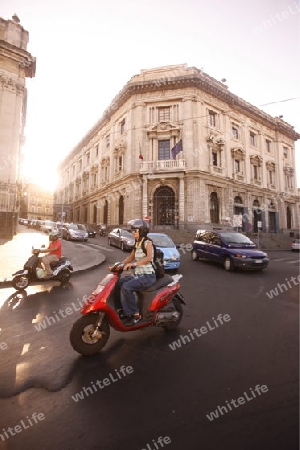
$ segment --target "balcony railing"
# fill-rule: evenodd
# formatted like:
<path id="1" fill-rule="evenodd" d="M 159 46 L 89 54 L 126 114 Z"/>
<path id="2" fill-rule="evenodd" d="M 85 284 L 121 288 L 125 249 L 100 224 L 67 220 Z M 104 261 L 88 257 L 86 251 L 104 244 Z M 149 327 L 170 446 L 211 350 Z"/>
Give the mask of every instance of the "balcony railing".
<path id="1" fill-rule="evenodd" d="M 147 161 L 143 161 L 141 162 L 140 171 L 142 173 L 157 172 L 162 171 L 181 171 L 185 169 L 186 167 L 186 163 L 185 159 L 181 159 L 177 160 L 169 160 Z"/>

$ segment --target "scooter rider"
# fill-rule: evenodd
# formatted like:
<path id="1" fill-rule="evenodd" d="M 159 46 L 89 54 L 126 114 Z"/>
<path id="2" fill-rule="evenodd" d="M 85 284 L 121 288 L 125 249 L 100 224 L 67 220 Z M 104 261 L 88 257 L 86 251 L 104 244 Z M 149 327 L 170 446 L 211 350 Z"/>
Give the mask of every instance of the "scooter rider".
<path id="1" fill-rule="evenodd" d="M 127 258 L 123 262 L 124 266 L 124 270 L 134 269 L 134 275 L 125 276 L 118 281 L 121 287 L 121 301 L 123 309 L 123 317 L 128 315 L 128 325 L 132 325 L 135 324 L 141 320 L 141 316 L 139 312 L 135 292 L 144 290 L 151 286 L 156 281 L 156 277 L 154 269 L 151 263 L 153 260 L 153 246 L 151 240 L 146 239 L 149 231 L 149 225 L 147 221 L 139 219 L 129 221 L 128 224 L 136 242 L 135 247 Z M 144 239 L 145 254 L 141 246 Z"/>
<path id="2" fill-rule="evenodd" d="M 51 231 L 49 234 L 49 241 L 50 243 L 48 248 L 42 248 L 39 252 L 44 253 L 48 252 L 48 255 L 45 255 L 41 260 L 42 265 L 43 265 L 46 272 L 46 274 L 44 278 L 51 278 L 53 274 L 50 264 L 52 262 L 60 261 L 59 260 L 62 256 L 62 246 L 61 242 L 58 237 L 58 233 L 55 231 Z"/>

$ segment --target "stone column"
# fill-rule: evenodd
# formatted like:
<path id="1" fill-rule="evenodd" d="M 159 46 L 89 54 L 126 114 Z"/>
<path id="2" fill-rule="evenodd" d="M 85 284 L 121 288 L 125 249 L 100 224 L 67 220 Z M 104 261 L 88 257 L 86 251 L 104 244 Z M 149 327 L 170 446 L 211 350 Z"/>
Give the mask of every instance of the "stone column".
<path id="1" fill-rule="evenodd" d="M 195 97 L 191 95 L 187 95 L 182 99 L 182 103 L 184 123 L 183 131 L 184 135 L 182 136 L 183 142 L 183 146 L 184 156 L 187 162 L 187 167 L 193 167 L 193 155 L 195 152 L 194 138 L 197 138 L 194 135 L 194 127 L 193 123 L 194 109 L 193 107 L 195 103 Z"/>
<path id="2" fill-rule="evenodd" d="M 185 201 L 184 182 L 184 178 L 182 175 L 179 179 L 179 197 L 178 201 L 179 219 L 179 228 L 183 228 L 184 227 L 185 209 L 185 204 L 184 199 Z"/>
<path id="3" fill-rule="evenodd" d="M 143 175 L 142 195 L 142 213 L 143 219 L 148 216 L 148 197 L 147 188 L 148 182 L 147 177 Z"/>

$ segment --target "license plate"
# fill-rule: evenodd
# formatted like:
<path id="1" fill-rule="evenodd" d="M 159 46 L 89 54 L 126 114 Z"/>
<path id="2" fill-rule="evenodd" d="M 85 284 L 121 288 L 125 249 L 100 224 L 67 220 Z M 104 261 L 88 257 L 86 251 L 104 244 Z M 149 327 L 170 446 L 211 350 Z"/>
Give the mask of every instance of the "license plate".
<path id="1" fill-rule="evenodd" d="M 255 263 L 262 263 L 264 261 L 262 260 L 255 260 Z"/>

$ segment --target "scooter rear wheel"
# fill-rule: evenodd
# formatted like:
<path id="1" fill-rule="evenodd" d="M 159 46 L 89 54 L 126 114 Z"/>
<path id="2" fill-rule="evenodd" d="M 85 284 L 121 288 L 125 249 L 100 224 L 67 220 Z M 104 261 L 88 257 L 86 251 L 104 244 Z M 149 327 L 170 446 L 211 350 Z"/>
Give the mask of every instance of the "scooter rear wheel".
<path id="1" fill-rule="evenodd" d="M 12 282 L 12 286 L 17 290 L 23 290 L 27 288 L 29 284 L 29 280 L 27 276 L 23 275 L 20 275 L 13 278 Z"/>
<path id="2" fill-rule="evenodd" d="M 93 313 L 83 316 L 76 321 L 73 326 L 70 333 L 70 341 L 73 349 L 82 355 L 93 355 L 99 353 L 103 349 L 107 342 L 109 338 L 110 334 L 110 327 L 108 321 L 104 318 L 102 322 L 101 327 L 97 336 L 93 336 L 95 329 L 95 325 L 98 319 L 98 314 Z"/>
<path id="3" fill-rule="evenodd" d="M 58 276 L 59 281 L 61 281 L 63 283 L 67 283 L 69 281 L 70 277 L 71 276 L 70 271 L 65 269 L 66 270 L 61 271 Z"/>

